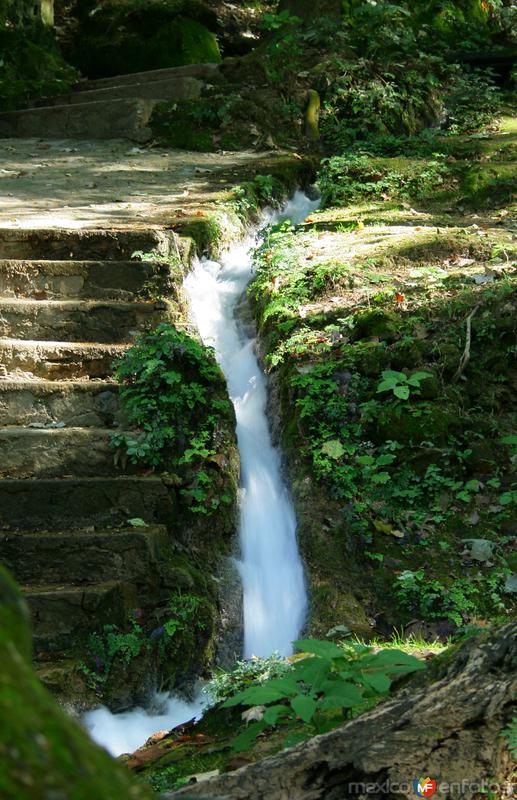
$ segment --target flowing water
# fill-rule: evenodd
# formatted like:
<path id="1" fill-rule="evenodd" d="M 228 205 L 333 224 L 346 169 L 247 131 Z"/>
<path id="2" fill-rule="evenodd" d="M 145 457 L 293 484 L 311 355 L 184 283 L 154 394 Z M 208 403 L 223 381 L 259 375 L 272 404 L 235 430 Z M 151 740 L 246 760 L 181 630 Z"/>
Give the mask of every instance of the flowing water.
<path id="1" fill-rule="evenodd" d="M 239 320 L 236 309 L 253 274 L 251 252 L 258 239 L 252 236 L 230 248 L 218 262 L 207 260 L 197 262 L 185 281 L 185 285 L 193 315 L 204 343 L 213 347 L 219 364 L 227 380 L 229 393 L 236 411 L 238 444 L 241 464 L 240 533 L 240 558 L 237 563 L 243 587 L 244 657 L 268 656 L 275 651 L 287 656 L 303 625 L 308 605 L 302 564 L 297 545 L 295 516 L 287 488 L 282 478 L 280 454 L 273 444 L 266 414 L 267 382 L 256 357 L 254 339 Z M 200 714 L 202 703 L 199 697 L 191 705 L 170 697 L 162 700 L 163 710 L 158 714 L 138 709 L 115 716 L 104 708 L 85 714 L 85 721 L 94 739 L 115 755 L 133 750 L 154 731 L 172 727 Z M 297 192 L 280 212 L 264 216 L 264 224 L 290 219 L 295 223 L 301 222 L 318 204 L 301 192 Z"/>

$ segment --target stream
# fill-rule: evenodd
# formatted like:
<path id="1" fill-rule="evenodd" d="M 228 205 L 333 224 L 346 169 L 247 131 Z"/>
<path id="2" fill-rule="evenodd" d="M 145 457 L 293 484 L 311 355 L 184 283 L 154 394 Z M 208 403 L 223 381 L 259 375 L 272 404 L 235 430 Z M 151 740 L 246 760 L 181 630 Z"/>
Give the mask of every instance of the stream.
<path id="1" fill-rule="evenodd" d="M 258 232 L 239 242 L 222 255 L 219 262 L 208 260 L 197 261 L 184 282 L 192 313 L 204 343 L 214 348 L 217 360 L 227 380 L 229 394 L 236 412 L 238 445 L 241 464 L 240 517 L 240 558 L 236 561 L 243 588 L 244 659 L 253 655 L 266 657 L 275 652 L 285 655 L 292 653 L 292 644 L 302 629 L 307 611 L 307 596 L 302 563 L 297 544 L 295 515 L 287 487 L 282 477 L 280 453 L 273 445 L 266 412 L 267 400 L 267 380 L 257 360 L 254 338 L 235 312 L 253 275 L 251 251 L 261 239 Z M 138 708 L 119 714 L 113 714 L 104 707 L 88 712 L 83 719 L 93 739 L 114 755 L 134 751 L 155 731 L 171 728 L 201 714 L 208 699 L 200 692 L 192 703 L 171 695 L 156 695 L 149 709 Z M 280 211 L 264 213 L 261 227 L 288 219 L 298 224 L 317 207 L 318 201 L 311 200 L 298 190 Z"/>

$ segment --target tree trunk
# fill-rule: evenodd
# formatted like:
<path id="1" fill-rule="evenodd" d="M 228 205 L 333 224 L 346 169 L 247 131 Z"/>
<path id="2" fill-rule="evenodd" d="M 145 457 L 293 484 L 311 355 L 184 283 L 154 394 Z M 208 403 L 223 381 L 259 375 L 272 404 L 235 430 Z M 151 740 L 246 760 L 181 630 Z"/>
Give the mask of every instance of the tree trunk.
<path id="1" fill-rule="evenodd" d="M 438 673 L 433 683 L 418 677 L 389 700 L 340 728 L 264 760 L 169 794 L 167 798 L 209 800 L 342 800 L 349 798 L 417 797 L 412 780 L 429 778 L 438 782 L 437 798 L 461 796 L 465 800 L 480 794 L 480 783 L 503 783 L 511 778 L 511 759 L 501 732 L 516 711 L 517 687 L 517 623 L 512 623 L 464 643 L 448 662 L 431 664 L 429 674 Z M 500 798 L 510 786 L 502 787 L 491 796 Z"/>

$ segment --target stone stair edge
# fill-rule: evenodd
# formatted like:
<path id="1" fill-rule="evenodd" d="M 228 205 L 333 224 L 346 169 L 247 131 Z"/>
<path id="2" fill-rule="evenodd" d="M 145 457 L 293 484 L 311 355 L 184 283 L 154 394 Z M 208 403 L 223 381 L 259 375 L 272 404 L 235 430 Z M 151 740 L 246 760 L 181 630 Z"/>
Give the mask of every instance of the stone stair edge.
<path id="1" fill-rule="evenodd" d="M 86 79 L 78 83 L 72 90 L 79 92 L 88 91 L 93 89 L 116 85 L 117 86 L 140 79 L 138 82 L 158 80 L 165 78 L 184 77 L 206 77 L 217 74 L 221 68 L 219 63 L 205 63 L 193 64 L 174 67 L 170 67 L 134 73 L 123 73 L 118 75 L 105 78 L 93 79 Z"/>
<path id="2" fill-rule="evenodd" d="M 58 537 L 65 536 L 71 536 L 92 537 L 133 534 L 137 536 L 141 535 L 158 534 L 167 533 L 167 526 L 156 523 L 146 523 L 145 526 L 125 527 L 124 526 L 111 528 L 104 526 L 97 528 L 93 526 L 82 527 L 75 529 L 68 528 L 60 529 L 41 529 L 37 531 L 17 528 L 12 530 L 0 528 L 0 539 L 4 539 L 9 536 L 20 537 L 32 537 L 35 539 L 39 539 L 44 536 Z"/>

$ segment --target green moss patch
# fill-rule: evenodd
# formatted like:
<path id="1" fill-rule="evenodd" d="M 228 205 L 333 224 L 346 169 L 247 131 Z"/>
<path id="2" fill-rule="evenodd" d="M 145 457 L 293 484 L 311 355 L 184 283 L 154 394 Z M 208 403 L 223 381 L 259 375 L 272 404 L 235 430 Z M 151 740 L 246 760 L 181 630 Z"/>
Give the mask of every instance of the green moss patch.
<path id="1" fill-rule="evenodd" d="M 21 597 L 10 578 L 2 571 L 0 577 L 0 708 L 2 719 L 2 733 L 0 739 L 0 794 L 6 800 L 32 800 L 40 796 L 65 796 L 73 800 L 85 800 L 94 797 L 118 800 L 122 797 L 137 799 L 151 797 L 150 792 L 143 786 L 139 786 L 122 766 L 118 765 L 102 750 L 93 744 L 78 724 L 64 713 L 37 680 L 28 661 L 27 644 L 31 639 Z"/>

